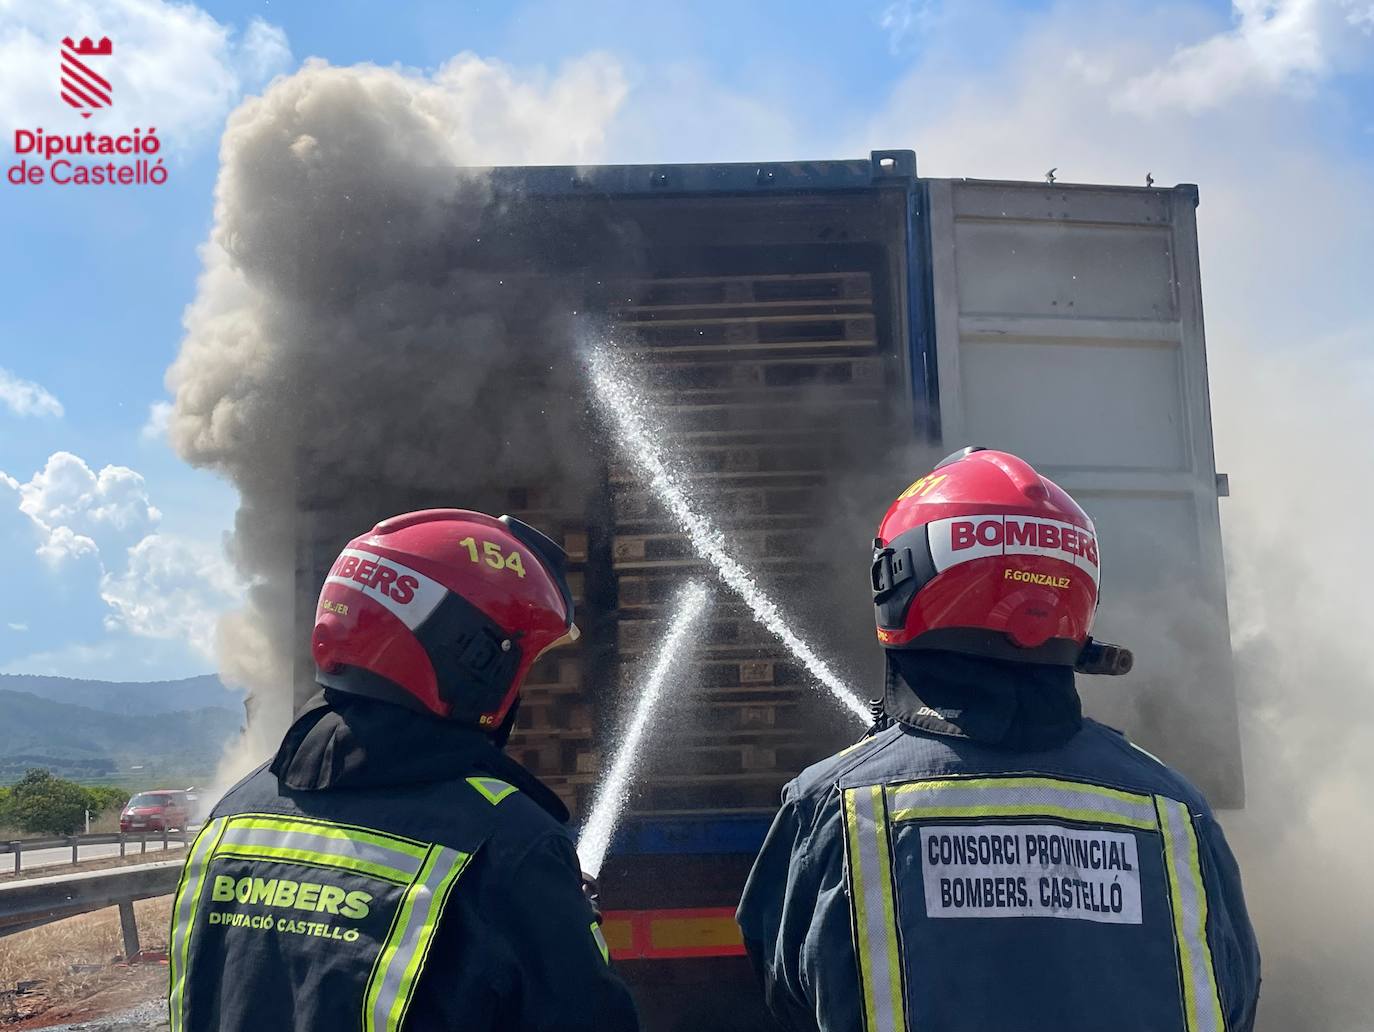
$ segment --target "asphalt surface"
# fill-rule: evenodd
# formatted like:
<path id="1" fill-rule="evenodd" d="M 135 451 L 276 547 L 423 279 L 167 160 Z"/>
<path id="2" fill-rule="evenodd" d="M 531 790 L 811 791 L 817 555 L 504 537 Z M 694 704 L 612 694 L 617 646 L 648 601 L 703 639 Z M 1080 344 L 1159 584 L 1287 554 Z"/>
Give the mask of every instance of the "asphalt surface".
<path id="1" fill-rule="evenodd" d="M 71 866 L 71 847 L 65 846 L 52 849 L 24 850 L 21 857 L 21 875 L 41 868 L 49 868 L 59 865 Z M 81 845 L 78 855 L 80 862 L 119 857 L 119 844 Z M 150 858 L 159 859 L 162 852 L 161 837 L 154 840 L 150 838 L 147 845 L 147 852 Z M 0 856 L 0 869 L 5 873 L 12 872 L 13 856 L 6 854 Z M 140 856 L 138 843 L 130 843 L 127 847 L 126 857 Z M 182 843 L 175 839 L 169 839 L 169 849 L 182 849 Z"/>

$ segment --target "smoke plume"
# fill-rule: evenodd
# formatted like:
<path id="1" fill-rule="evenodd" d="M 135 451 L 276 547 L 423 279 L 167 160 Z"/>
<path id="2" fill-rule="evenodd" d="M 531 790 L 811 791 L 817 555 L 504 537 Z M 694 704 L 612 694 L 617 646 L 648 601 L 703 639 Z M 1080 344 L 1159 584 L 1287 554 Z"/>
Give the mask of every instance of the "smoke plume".
<path id="1" fill-rule="evenodd" d="M 552 486 L 555 507 L 577 508 L 588 455 L 580 413 L 563 402 L 576 369 L 559 350 L 566 303 L 553 287 L 531 292 L 529 273 L 539 267 L 531 233 L 515 240 L 501 230 L 536 217 L 465 166 L 593 159 L 624 90 L 615 65 L 589 57 L 540 82 L 521 81 L 505 68 L 464 54 L 427 79 L 369 66 L 341 69 L 314 61 L 242 106 L 230 119 L 223 141 L 213 229 L 179 357 L 167 375 L 175 400 L 168 437 L 187 462 L 225 474 L 240 492 L 231 557 L 253 584 L 247 607 L 227 617 L 219 627 L 218 650 L 223 676 L 250 688 L 250 733 L 229 773 L 241 772 L 266 757 L 289 719 L 308 613 L 297 613 L 299 561 L 316 568 L 351 537 L 406 506 L 459 505 L 503 511 L 503 485 L 537 482 Z M 347 497 L 331 496 L 331 484 L 349 485 Z"/>
<path id="2" fill-rule="evenodd" d="M 1198 218 L 1217 467 L 1230 475 L 1231 497 L 1220 500 L 1245 771 L 1246 809 L 1221 815 L 1239 862 L 1262 953 L 1264 977 L 1258 1025 L 1261 1032 L 1365 1032 L 1374 1026 L 1374 923 L 1365 860 L 1374 850 L 1374 811 L 1366 797 L 1374 775 L 1374 671 L 1362 654 L 1374 555 L 1364 544 L 1374 453 L 1368 426 L 1374 403 L 1367 270 L 1374 266 L 1374 218 L 1368 161 L 1358 161 L 1307 90 L 1257 84 L 1226 31 L 1205 47 L 1186 47 L 1187 24 L 1122 6 L 1066 3 L 1033 17 L 994 68 L 960 66 L 949 47 L 939 48 L 894 91 L 865 144 L 890 147 L 895 137 L 916 145 L 924 174 L 1034 180 L 1056 166 L 1060 181 L 1141 184 L 1148 169 L 1159 183 L 1194 182 L 1201 188 Z M 1293 36 L 1330 49 L 1312 75 L 1328 75 L 1348 48 L 1361 47 L 1366 68 L 1373 39 L 1330 2 L 1270 5 L 1333 29 Z M 1190 680 L 1197 660 L 1187 647 L 1190 598 L 1183 591 L 1157 600 L 1150 618 L 1173 630 L 1171 655 L 1150 658 L 1160 679 Z M 1124 717 L 1134 737 L 1151 737 L 1151 704 L 1108 697 L 1123 679 L 1084 680 L 1095 712 Z M 1207 743 L 1161 740 L 1148 746 L 1169 763 L 1191 767 Z M 1212 82 L 1172 74 L 1201 55 L 1211 61 Z M 1293 23 L 1247 4 L 1235 5 L 1275 32 Z M 1178 87 L 1197 86 L 1196 103 L 1179 104 Z"/>
<path id="3" fill-rule="evenodd" d="M 1374 950 L 1374 902 L 1364 871 L 1374 847 L 1374 675 L 1361 650 L 1374 555 L 1364 542 L 1374 455 L 1367 424 L 1374 404 L 1367 280 L 1374 234 L 1368 175 L 1315 137 L 1313 112 L 1287 95 L 1223 90 L 1227 105 L 1178 105 L 1148 85 L 1176 48 L 1177 20 L 1070 2 L 1028 19 L 1026 36 L 972 71 L 939 47 L 899 85 L 863 136 L 835 143 L 833 125 L 817 131 L 808 149 L 834 157 L 892 145 L 918 148 L 923 174 L 1038 179 L 1053 165 L 1064 182 L 1197 182 L 1218 468 L 1231 474 L 1233 497 L 1221 502 L 1246 765 L 1247 810 L 1223 816 L 1238 855 L 1266 963 L 1260 1026 L 1267 1032 L 1368 1030 Z M 344 471 L 359 456 L 390 484 L 419 478 L 418 501 L 453 503 L 451 484 L 489 485 L 519 469 L 575 482 L 585 432 L 577 422 L 545 432 L 540 403 L 509 400 L 520 367 L 546 353 L 509 327 L 558 318 L 550 298 L 525 310 L 481 300 L 509 289 L 460 266 L 497 198 L 488 183 L 453 173 L 454 165 L 601 159 L 602 140 L 626 93 L 613 65 L 593 57 L 533 84 L 473 57 L 459 58 L 429 79 L 373 68 L 306 67 L 236 113 L 225 138 L 215 224 L 181 356 L 168 377 L 177 400 L 169 436 L 188 461 L 223 472 L 241 491 L 233 558 L 256 582 L 249 607 L 219 629 L 224 674 L 254 687 L 258 738 L 244 749 L 244 765 L 265 755 L 290 710 L 298 534 L 296 462 Z M 690 97 L 702 151 L 681 158 L 702 161 L 751 149 L 752 139 L 720 139 L 720 117 L 705 117 Z M 871 484 L 833 519 L 843 529 L 874 527 L 890 494 Z M 1179 649 L 1154 661 L 1162 672 L 1191 670 L 1186 613 L 1166 607 Z M 355 497 L 329 548 L 382 515 Z M 396 423 L 427 428 L 399 449 L 377 446 Z M 1154 750 L 1171 762 L 1191 759 L 1197 745 L 1165 742 Z M 689 143 L 672 111 L 652 110 L 652 121 Z M 425 355 L 425 391 L 402 371 Z M 1149 735 L 1150 711 L 1122 708 Z"/>

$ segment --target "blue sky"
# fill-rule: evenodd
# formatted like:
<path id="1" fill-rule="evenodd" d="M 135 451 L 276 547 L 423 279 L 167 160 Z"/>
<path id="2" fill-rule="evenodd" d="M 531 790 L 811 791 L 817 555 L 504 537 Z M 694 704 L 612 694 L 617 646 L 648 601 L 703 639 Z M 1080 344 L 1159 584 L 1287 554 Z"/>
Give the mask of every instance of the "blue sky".
<path id="1" fill-rule="evenodd" d="M 165 187 L 0 187 L 0 570 L 0 670 L 131 679 L 184 675 L 212 668 L 213 622 L 237 592 L 222 555 L 237 501 L 232 484 L 181 461 L 149 417 L 169 396 L 163 376 L 181 346 L 183 310 L 196 296 L 201 247 L 211 232 L 219 134 L 234 105 L 314 57 L 339 66 L 367 60 L 422 79 L 464 50 L 508 71 L 511 83 L 548 91 L 574 60 L 594 61 L 621 85 L 586 152 L 593 160 L 666 161 L 857 156 L 871 147 L 912 147 L 927 174 L 1036 178 L 1052 164 L 1073 180 L 1201 182 L 1204 200 L 1204 270 L 1215 367 L 1251 368 L 1246 347 L 1276 353 L 1279 326 L 1349 356 L 1370 340 L 1368 307 L 1355 301 L 1354 269 L 1368 259 L 1368 188 L 1374 184 L 1374 6 L 1354 0 L 1170 4 L 882 2 L 534 2 L 502 4 L 202 3 L 199 7 L 135 0 L 19 4 L 0 0 L 0 116 L 5 167 L 14 162 L 14 128 L 88 128 L 55 97 L 56 42 L 65 32 L 110 32 L 118 48 L 109 65 L 118 100 L 88 126 L 158 125 L 171 178 Z M 1218 442 L 1243 438 L 1244 420 L 1219 400 Z M 1318 304 L 1262 298 L 1279 281 Z M 1317 275 L 1324 258 L 1339 266 L 1340 275 Z"/>

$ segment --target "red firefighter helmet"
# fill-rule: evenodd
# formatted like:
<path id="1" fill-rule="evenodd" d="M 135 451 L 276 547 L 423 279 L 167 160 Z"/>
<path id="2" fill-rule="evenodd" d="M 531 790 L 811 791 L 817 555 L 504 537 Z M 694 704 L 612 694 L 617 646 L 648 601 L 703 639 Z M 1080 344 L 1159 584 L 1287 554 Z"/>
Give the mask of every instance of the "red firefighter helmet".
<path id="1" fill-rule="evenodd" d="M 938 649 L 1008 660 L 1074 666 L 1084 657 L 1099 597 L 1099 549 L 1093 522 L 1067 493 L 1015 455 L 972 447 L 952 455 L 906 489 L 889 508 L 877 532 L 872 573 L 878 640 L 891 649 Z"/>
<path id="2" fill-rule="evenodd" d="M 494 730 L 501 725 L 517 699 L 523 679 L 537 658 L 548 649 L 577 637 L 563 550 L 542 533 L 514 518 L 458 509 L 431 509 L 392 517 L 349 543 L 332 566 L 320 594 L 311 649 L 321 683 L 337 689 L 396 702 L 440 716 Z"/>

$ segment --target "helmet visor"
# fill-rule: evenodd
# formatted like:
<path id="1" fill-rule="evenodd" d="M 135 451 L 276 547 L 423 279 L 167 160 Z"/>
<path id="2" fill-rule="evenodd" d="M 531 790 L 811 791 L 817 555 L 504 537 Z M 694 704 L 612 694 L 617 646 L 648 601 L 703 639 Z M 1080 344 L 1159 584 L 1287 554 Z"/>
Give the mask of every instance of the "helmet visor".
<path id="1" fill-rule="evenodd" d="M 506 524 L 514 537 L 534 553 L 556 584 L 565 608 L 565 618 L 570 637 L 566 636 L 556 644 L 575 640 L 579 635 L 574 620 L 574 606 L 572 594 L 566 576 L 567 554 L 555 541 L 533 527 L 512 516 L 502 515 L 499 520 Z"/>

